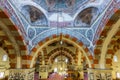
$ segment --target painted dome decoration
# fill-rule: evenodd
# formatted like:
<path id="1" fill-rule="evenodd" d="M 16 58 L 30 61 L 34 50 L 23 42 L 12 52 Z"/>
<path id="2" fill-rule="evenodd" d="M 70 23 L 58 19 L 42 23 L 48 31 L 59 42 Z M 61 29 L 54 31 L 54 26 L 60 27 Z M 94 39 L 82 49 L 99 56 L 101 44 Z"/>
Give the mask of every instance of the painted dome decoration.
<path id="1" fill-rule="evenodd" d="M 75 26 L 77 27 L 81 26 L 79 27 L 83 26 L 81 27 L 87 27 L 91 25 L 95 20 L 98 16 L 99 12 L 98 14 L 98 9 L 94 7 L 90 7 L 90 8 L 85 9 L 79 13 L 75 20 Z"/>
<path id="2" fill-rule="evenodd" d="M 42 11 L 41 11 L 37 8 L 33 6 L 27 5 L 22 8 L 22 13 L 23 15 L 26 19 L 31 25 L 42 25 L 47 26 L 47 21 L 46 17 L 43 13 Z"/>
<path id="3" fill-rule="evenodd" d="M 27 24 L 31 26 L 32 27 L 47 27 L 52 28 L 56 27 L 75 28 L 90 28 L 95 20 L 96 18 L 97 20 L 99 13 L 100 15 L 99 7 L 95 6 L 97 0 L 92 1 L 92 2 L 89 0 L 19 0 L 17 1 L 15 0 L 14 4 L 20 4 L 17 6 L 15 5 L 18 10 L 19 10 L 21 15 L 19 16 L 23 19 L 25 23 L 26 21 L 25 25 Z"/>

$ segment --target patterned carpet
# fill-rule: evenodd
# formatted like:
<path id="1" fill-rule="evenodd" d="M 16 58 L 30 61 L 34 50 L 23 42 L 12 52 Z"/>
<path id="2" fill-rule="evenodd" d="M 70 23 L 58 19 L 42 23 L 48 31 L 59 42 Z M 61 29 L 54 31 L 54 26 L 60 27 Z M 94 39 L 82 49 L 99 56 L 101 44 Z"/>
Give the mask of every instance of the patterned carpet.
<path id="1" fill-rule="evenodd" d="M 39 73 L 35 73 L 34 78 L 34 80 L 39 80 Z"/>
<path id="2" fill-rule="evenodd" d="M 63 77 L 57 73 L 53 73 L 49 76 L 48 80 L 64 80 L 64 77 Z"/>

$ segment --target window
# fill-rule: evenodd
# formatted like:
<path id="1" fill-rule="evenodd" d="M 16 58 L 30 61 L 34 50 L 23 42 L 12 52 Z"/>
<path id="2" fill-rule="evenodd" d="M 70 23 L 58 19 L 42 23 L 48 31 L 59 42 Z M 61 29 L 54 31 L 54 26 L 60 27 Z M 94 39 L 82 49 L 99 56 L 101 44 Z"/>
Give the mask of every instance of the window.
<path id="1" fill-rule="evenodd" d="M 55 62 L 58 62 L 58 59 L 56 57 Z"/>
<path id="2" fill-rule="evenodd" d="M 7 55 L 5 55 L 7 54 L 3 55 L 2 61 L 7 61 Z"/>
<path id="3" fill-rule="evenodd" d="M 66 64 L 68 61 L 67 57 L 65 60 Z"/>
<path id="4" fill-rule="evenodd" d="M 4 72 L 0 72 L 0 78 L 3 78 L 4 76 Z"/>
<path id="5" fill-rule="evenodd" d="M 57 72 L 57 68 L 54 68 L 54 72 Z"/>
<path id="6" fill-rule="evenodd" d="M 117 78 L 120 78 L 120 73 L 117 72 L 116 76 L 117 74 Z"/>
<path id="7" fill-rule="evenodd" d="M 118 59 L 116 55 L 115 54 L 113 58 L 114 62 L 118 62 Z"/>

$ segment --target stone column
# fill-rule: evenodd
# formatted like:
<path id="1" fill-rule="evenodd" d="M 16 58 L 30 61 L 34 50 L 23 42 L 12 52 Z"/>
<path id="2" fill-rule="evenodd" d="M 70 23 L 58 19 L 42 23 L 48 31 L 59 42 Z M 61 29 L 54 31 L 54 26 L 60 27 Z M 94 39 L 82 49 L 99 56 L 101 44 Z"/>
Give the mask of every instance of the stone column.
<path id="1" fill-rule="evenodd" d="M 41 65 L 39 68 L 39 77 L 41 77 L 41 79 L 47 79 L 48 75 L 48 72 L 47 67 L 49 67 L 45 65 Z"/>
<path id="2" fill-rule="evenodd" d="M 82 71 L 79 72 L 80 76 L 80 80 L 84 80 L 84 72 Z"/>
<path id="3" fill-rule="evenodd" d="M 78 52 L 78 66 L 81 65 L 81 54 L 82 54 L 79 50 Z"/>
<path id="4" fill-rule="evenodd" d="M 87 71 L 88 73 L 88 80 L 96 80 L 95 75 L 94 69 L 89 69 L 88 67 Z"/>
<path id="5" fill-rule="evenodd" d="M 42 61 L 42 65 L 45 65 L 44 53 L 41 49 Z"/>
<path id="6" fill-rule="evenodd" d="M 116 71 L 112 71 L 112 79 L 115 80 L 116 80 L 117 76 L 116 78 Z"/>
<path id="7" fill-rule="evenodd" d="M 17 67 L 18 69 L 21 68 L 21 60 L 20 53 L 18 53 L 17 56 Z"/>

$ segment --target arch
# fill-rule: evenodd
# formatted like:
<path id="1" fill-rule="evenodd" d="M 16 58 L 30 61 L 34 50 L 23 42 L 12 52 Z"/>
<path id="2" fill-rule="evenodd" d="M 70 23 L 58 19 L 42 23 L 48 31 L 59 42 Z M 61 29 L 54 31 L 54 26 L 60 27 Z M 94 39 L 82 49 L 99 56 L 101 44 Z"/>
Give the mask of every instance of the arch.
<path id="1" fill-rule="evenodd" d="M 70 59 L 70 61 L 74 62 L 72 61 L 74 61 L 72 57 L 73 56 L 71 56 L 65 52 L 63 50 L 63 54 L 60 54 L 60 52 L 55 52 L 57 53 L 53 54 L 50 56 L 48 61 L 50 61 L 50 62 L 54 60 L 55 58 L 59 56 L 59 55 L 64 56 Z"/>
<path id="2" fill-rule="evenodd" d="M 80 7 L 78 10 L 74 15 L 73 18 L 75 20 L 79 13 L 86 9 L 91 7 L 99 9 L 97 8 L 98 7 L 94 5 L 94 2 L 93 4 L 86 6 L 82 9 Z M 84 5 L 85 5 L 85 4 L 84 3 Z"/>
<path id="3" fill-rule="evenodd" d="M 116 41 L 114 40 L 115 38 L 119 39 L 115 36 L 119 36 L 120 27 L 119 29 L 119 27 L 120 19 L 118 18 L 120 10 L 118 10 L 118 12 L 117 10 L 109 20 L 107 24 L 105 25 L 104 29 L 101 33 L 99 40 L 97 41 L 96 48 L 97 51 L 95 51 L 100 53 L 98 53 L 100 56 L 100 60 L 99 64 L 101 68 L 110 68 L 107 66 L 110 66 L 112 62 L 112 59 L 110 58 L 112 58 L 114 53 L 114 49 L 109 49 L 112 47 L 116 44 L 117 40 Z M 101 50 L 97 48 L 100 47 L 101 47 Z M 117 18 L 116 16 L 117 14 Z"/>
<path id="4" fill-rule="evenodd" d="M 62 35 L 62 40 L 65 41 L 69 42 L 73 44 L 79 48 L 77 49 L 80 49 L 83 53 L 84 54 L 86 59 L 88 63 L 90 68 L 93 67 L 92 60 L 93 60 L 93 56 L 89 53 L 89 51 L 87 47 L 84 47 L 86 46 L 82 44 L 84 43 L 77 41 L 77 38 L 73 37 L 75 38 L 70 37 L 70 35 L 66 34 L 67 35 Z M 35 60 L 40 49 L 47 45 L 49 43 L 53 42 L 54 41 L 58 41 L 59 40 L 59 36 L 58 38 L 57 35 L 55 35 L 55 34 L 51 36 L 46 38 L 46 39 L 38 43 L 39 44 L 35 47 L 33 49 L 31 53 L 32 56 L 33 54 L 33 57 L 31 61 L 30 68 L 33 67 Z M 92 66 L 91 67 L 91 65 L 92 65 Z"/>
<path id="5" fill-rule="evenodd" d="M 46 38 L 48 38 L 53 35 L 56 34 L 57 34 L 57 35 L 62 33 L 63 34 L 68 34 L 70 38 L 71 36 L 72 38 L 72 36 L 76 38 L 76 40 L 83 43 L 86 47 L 90 47 L 91 46 L 90 41 L 91 40 L 86 39 L 86 37 L 80 33 L 78 32 L 76 32 L 70 29 L 65 29 L 61 28 L 63 29 L 58 28 L 56 29 L 55 28 L 48 30 L 44 31 L 39 34 L 34 38 L 31 40 L 32 46 L 33 47 L 38 44 L 38 43 Z M 48 35 L 48 33 L 49 33 L 49 34 Z"/>
<path id="6" fill-rule="evenodd" d="M 21 8 L 21 12 L 22 12 L 24 16 L 31 25 L 43 25 L 47 26 L 48 25 L 48 21 L 46 16 L 38 7 L 30 5 L 25 5 Z"/>
<path id="7" fill-rule="evenodd" d="M 109 61 L 111 63 L 111 59 L 106 59 L 105 54 L 107 54 L 107 47 L 109 44 L 113 36 L 115 35 L 116 31 L 119 29 L 119 23 L 120 23 L 120 20 L 118 20 L 116 23 L 113 23 L 114 25 L 113 25 L 113 28 L 111 29 L 111 31 L 109 31 L 108 35 L 105 40 L 103 44 L 103 46 L 101 51 L 102 54 L 101 55 L 100 63 L 103 63 L 104 62 L 104 65 L 106 61 L 106 64 L 109 64 Z M 105 59 L 106 59 L 106 60 Z M 107 62 L 108 61 L 108 62 Z M 103 66 L 102 67 L 103 67 Z"/>
<path id="8" fill-rule="evenodd" d="M 63 48 L 62 52 L 66 53 L 64 54 L 66 55 L 73 61 L 71 62 L 75 62 L 74 59 L 76 59 L 72 57 L 76 55 L 69 50 L 67 49 L 66 51 L 66 48 Z M 59 54 L 61 49 L 59 48 L 57 48 L 53 50 L 49 53 L 49 58 L 48 60 L 49 62 L 52 56 L 54 59 L 54 56 Z M 54 53 L 54 54 L 51 53 L 55 52 Z M 58 49 L 59 49 L 59 50 L 58 51 Z"/>
<path id="9" fill-rule="evenodd" d="M 94 7 L 90 6 L 92 7 L 88 7 L 83 10 L 80 12 L 79 13 L 75 18 L 74 20 L 74 24 L 76 27 L 79 26 L 84 26 L 82 27 L 86 26 L 90 26 L 95 20 L 98 16 L 99 12 L 98 14 L 98 8 Z"/>
<path id="10" fill-rule="evenodd" d="M 36 7 L 38 9 L 43 12 L 43 13 L 46 17 L 48 20 L 48 17 L 45 10 L 39 5 L 35 3 L 34 3 L 31 1 L 23 1 L 21 2 L 20 11 L 21 11 L 24 6 L 28 5 Z"/>
<path id="11" fill-rule="evenodd" d="M 10 19 L 10 17 L 6 11 L 0 9 L 0 29 L 3 33 L 4 35 L 1 36 L 2 42 L 3 40 L 2 44 L 5 45 L 5 49 L 6 49 L 9 55 L 10 59 L 14 59 L 16 55 L 17 57 L 16 61 L 15 59 L 16 62 L 10 62 L 10 64 L 12 68 L 17 68 L 15 67 L 20 68 L 21 66 L 21 58 L 20 60 L 21 51 L 27 51 L 27 49 L 24 43 L 23 37 L 22 36 L 19 31 L 19 30 L 16 25 L 14 25 Z M 16 42 L 16 38 L 18 41 L 19 42 Z M 7 22 L 5 21 L 3 20 L 7 20 Z"/>
<path id="12" fill-rule="evenodd" d="M 103 30 L 106 25 L 107 24 L 108 25 L 112 25 L 114 23 L 108 22 L 110 18 L 112 17 L 115 12 L 119 10 L 120 6 L 120 5 L 119 1 L 117 4 L 116 1 L 114 5 L 114 1 L 111 1 L 111 2 L 110 6 L 112 7 L 107 8 L 107 9 L 102 19 L 100 20 L 102 20 L 98 26 L 95 31 L 95 33 L 93 41 L 93 45 L 96 45 L 96 41 L 97 42 L 99 38 L 101 33 L 102 33 Z M 106 23 L 110 23 L 108 24 Z M 116 5 L 117 5 L 117 6 L 116 7 Z"/>
<path id="13" fill-rule="evenodd" d="M 104 4 L 104 0 L 100 0 L 100 1 L 96 3 L 97 2 L 93 3 L 95 2 L 89 4 L 86 6 L 83 5 L 86 5 L 86 4 L 82 5 L 84 6 L 85 8 L 81 10 L 81 9 L 80 7 L 76 13 L 73 18 L 74 18 L 75 21 L 75 19 L 80 12 L 85 9 L 89 7 L 94 7 L 99 8 L 96 6 L 102 5 L 103 2 Z M 88 0 L 88 1 L 89 1 L 90 0 Z"/>

